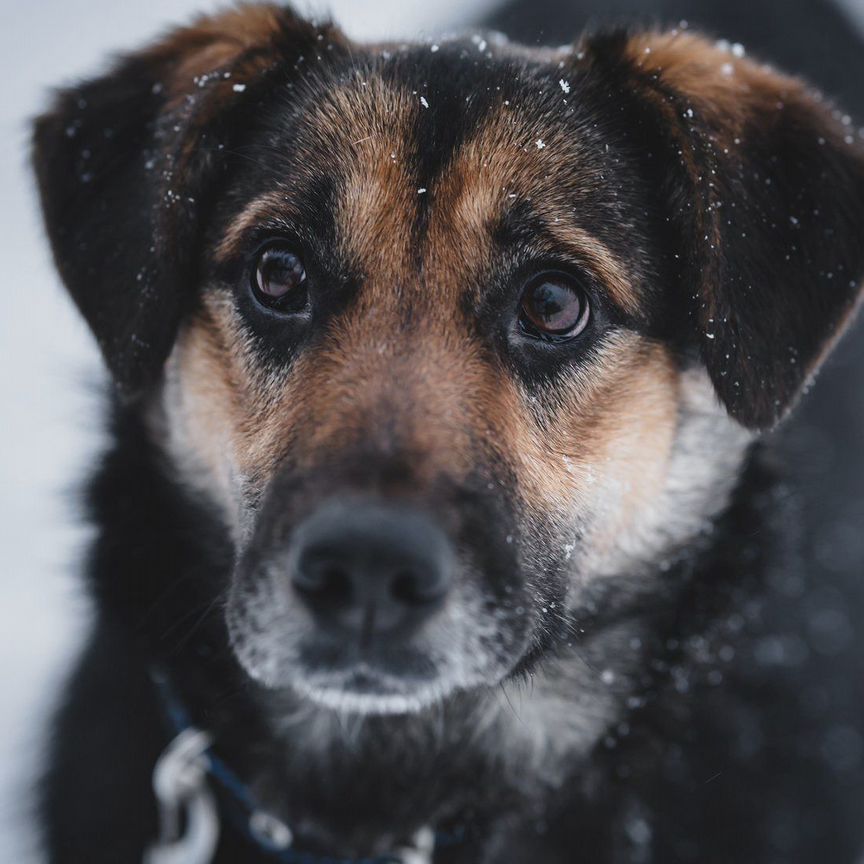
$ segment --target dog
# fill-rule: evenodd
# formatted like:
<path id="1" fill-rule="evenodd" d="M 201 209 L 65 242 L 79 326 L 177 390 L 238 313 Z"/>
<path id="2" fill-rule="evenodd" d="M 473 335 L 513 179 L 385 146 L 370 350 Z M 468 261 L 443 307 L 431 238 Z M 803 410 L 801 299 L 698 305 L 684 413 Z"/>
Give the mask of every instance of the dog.
<path id="1" fill-rule="evenodd" d="M 361 45 L 286 8 L 251 4 L 203 18 L 120 60 L 105 75 L 62 91 L 34 128 L 34 162 L 47 229 L 60 275 L 95 336 L 111 374 L 110 445 L 90 481 L 86 510 L 99 531 L 85 567 L 95 626 L 56 719 L 40 805 L 46 848 L 52 864 L 140 862 L 434 862 L 438 864 L 855 861 L 864 847 L 861 660 L 848 646 L 849 618 L 810 595 L 800 505 L 782 482 L 765 435 L 785 419 L 853 317 L 864 277 L 864 146 L 850 119 L 805 83 L 687 29 L 593 32 L 570 48 L 528 48 L 491 34 L 416 45 Z"/>

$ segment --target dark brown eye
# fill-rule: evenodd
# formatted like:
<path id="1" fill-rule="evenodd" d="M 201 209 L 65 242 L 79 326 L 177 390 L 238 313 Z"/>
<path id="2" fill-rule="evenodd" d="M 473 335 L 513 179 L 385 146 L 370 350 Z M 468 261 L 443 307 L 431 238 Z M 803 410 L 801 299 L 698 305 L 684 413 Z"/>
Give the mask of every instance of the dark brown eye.
<path id="1" fill-rule="evenodd" d="M 590 317 L 590 306 L 586 292 L 574 278 L 562 273 L 548 272 L 533 278 L 524 288 L 520 303 L 520 321 L 524 331 L 530 335 L 553 339 L 569 339 L 579 335 L 586 327 Z"/>
<path id="2" fill-rule="evenodd" d="M 253 287 L 256 297 L 263 305 L 286 313 L 302 311 L 307 305 L 306 274 L 302 260 L 293 252 L 283 246 L 271 246 L 260 252 L 255 269 Z"/>

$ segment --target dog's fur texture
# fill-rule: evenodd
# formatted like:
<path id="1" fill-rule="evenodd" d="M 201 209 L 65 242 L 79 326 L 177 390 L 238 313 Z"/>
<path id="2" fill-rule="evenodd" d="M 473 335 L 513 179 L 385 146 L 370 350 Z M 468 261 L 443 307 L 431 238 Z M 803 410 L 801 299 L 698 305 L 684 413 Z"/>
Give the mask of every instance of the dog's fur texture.
<path id="1" fill-rule="evenodd" d="M 219 752 L 293 828 L 303 848 L 347 856 L 385 854 L 422 826 L 469 825 L 469 840 L 436 856 L 436 864 L 559 862 L 853 862 L 864 843 L 859 819 L 864 786 L 862 666 L 846 611 L 833 593 L 812 584 L 799 502 L 780 484 L 757 439 L 785 417 L 854 313 L 864 271 L 864 151 L 845 117 L 803 83 L 684 30 L 603 33 L 564 49 L 527 49 L 489 36 L 417 46 L 354 44 L 331 25 L 314 26 L 286 9 L 252 5 L 202 20 L 121 61 L 105 76 L 62 92 L 36 128 L 35 161 L 49 235 L 62 277 L 94 332 L 115 381 L 111 447 L 90 485 L 89 512 L 100 530 L 87 568 L 97 623 L 58 720 L 42 807 L 51 862 L 136 862 L 157 831 L 149 773 L 170 736 L 148 674 L 155 663 L 167 669 L 197 723 L 213 731 Z M 308 649 L 310 622 L 285 589 L 281 553 L 299 519 L 330 501 L 372 496 L 433 513 L 458 548 L 459 579 L 444 611 L 396 653 L 380 647 L 381 667 L 397 668 L 373 693 L 355 686 L 351 645 L 322 656 Z M 513 325 L 521 287 L 532 272 L 552 266 L 580 274 L 593 302 L 590 329 L 566 346 L 529 340 Z M 272 235 L 301 247 L 309 276 L 311 313 L 302 319 L 278 317 L 257 306 L 248 288 L 255 251 Z M 226 827 L 217 862 L 268 860 Z M 847 689 L 825 685 L 827 669 L 849 681 Z"/>

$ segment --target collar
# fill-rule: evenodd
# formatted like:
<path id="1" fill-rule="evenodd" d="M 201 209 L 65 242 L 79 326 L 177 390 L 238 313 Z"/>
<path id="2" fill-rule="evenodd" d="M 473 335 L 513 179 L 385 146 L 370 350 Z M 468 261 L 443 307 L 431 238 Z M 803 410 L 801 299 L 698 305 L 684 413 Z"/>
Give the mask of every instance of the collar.
<path id="1" fill-rule="evenodd" d="M 145 853 L 144 864 L 211 864 L 216 853 L 223 820 L 274 861 L 284 864 L 431 864 L 436 850 L 462 842 L 462 832 L 437 834 L 430 828 L 421 829 L 407 846 L 387 855 L 373 858 L 347 859 L 308 853 L 295 848 L 294 833 L 288 825 L 260 806 L 248 787 L 214 751 L 212 734 L 194 725 L 165 671 L 155 667 L 150 674 L 174 736 L 157 761 L 153 774 L 153 788 L 159 811 L 159 838 Z M 214 796 L 214 785 L 222 794 Z"/>

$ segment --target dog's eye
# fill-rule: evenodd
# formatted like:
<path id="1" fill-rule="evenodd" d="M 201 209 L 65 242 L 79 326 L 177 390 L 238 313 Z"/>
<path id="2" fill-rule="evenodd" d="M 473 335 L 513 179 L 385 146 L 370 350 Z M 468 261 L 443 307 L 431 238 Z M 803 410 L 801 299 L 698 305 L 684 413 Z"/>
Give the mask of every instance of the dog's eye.
<path id="1" fill-rule="evenodd" d="M 587 293 L 574 278 L 562 273 L 548 272 L 535 277 L 524 287 L 520 302 L 520 323 L 524 332 L 537 338 L 563 340 L 575 338 L 585 329 L 590 318 L 590 306 Z"/>
<path id="2" fill-rule="evenodd" d="M 281 245 L 271 245 L 259 253 L 256 263 L 253 278 L 253 291 L 258 301 L 269 308 L 286 313 L 302 311 L 307 306 L 306 273 L 302 260 L 291 250 Z"/>

